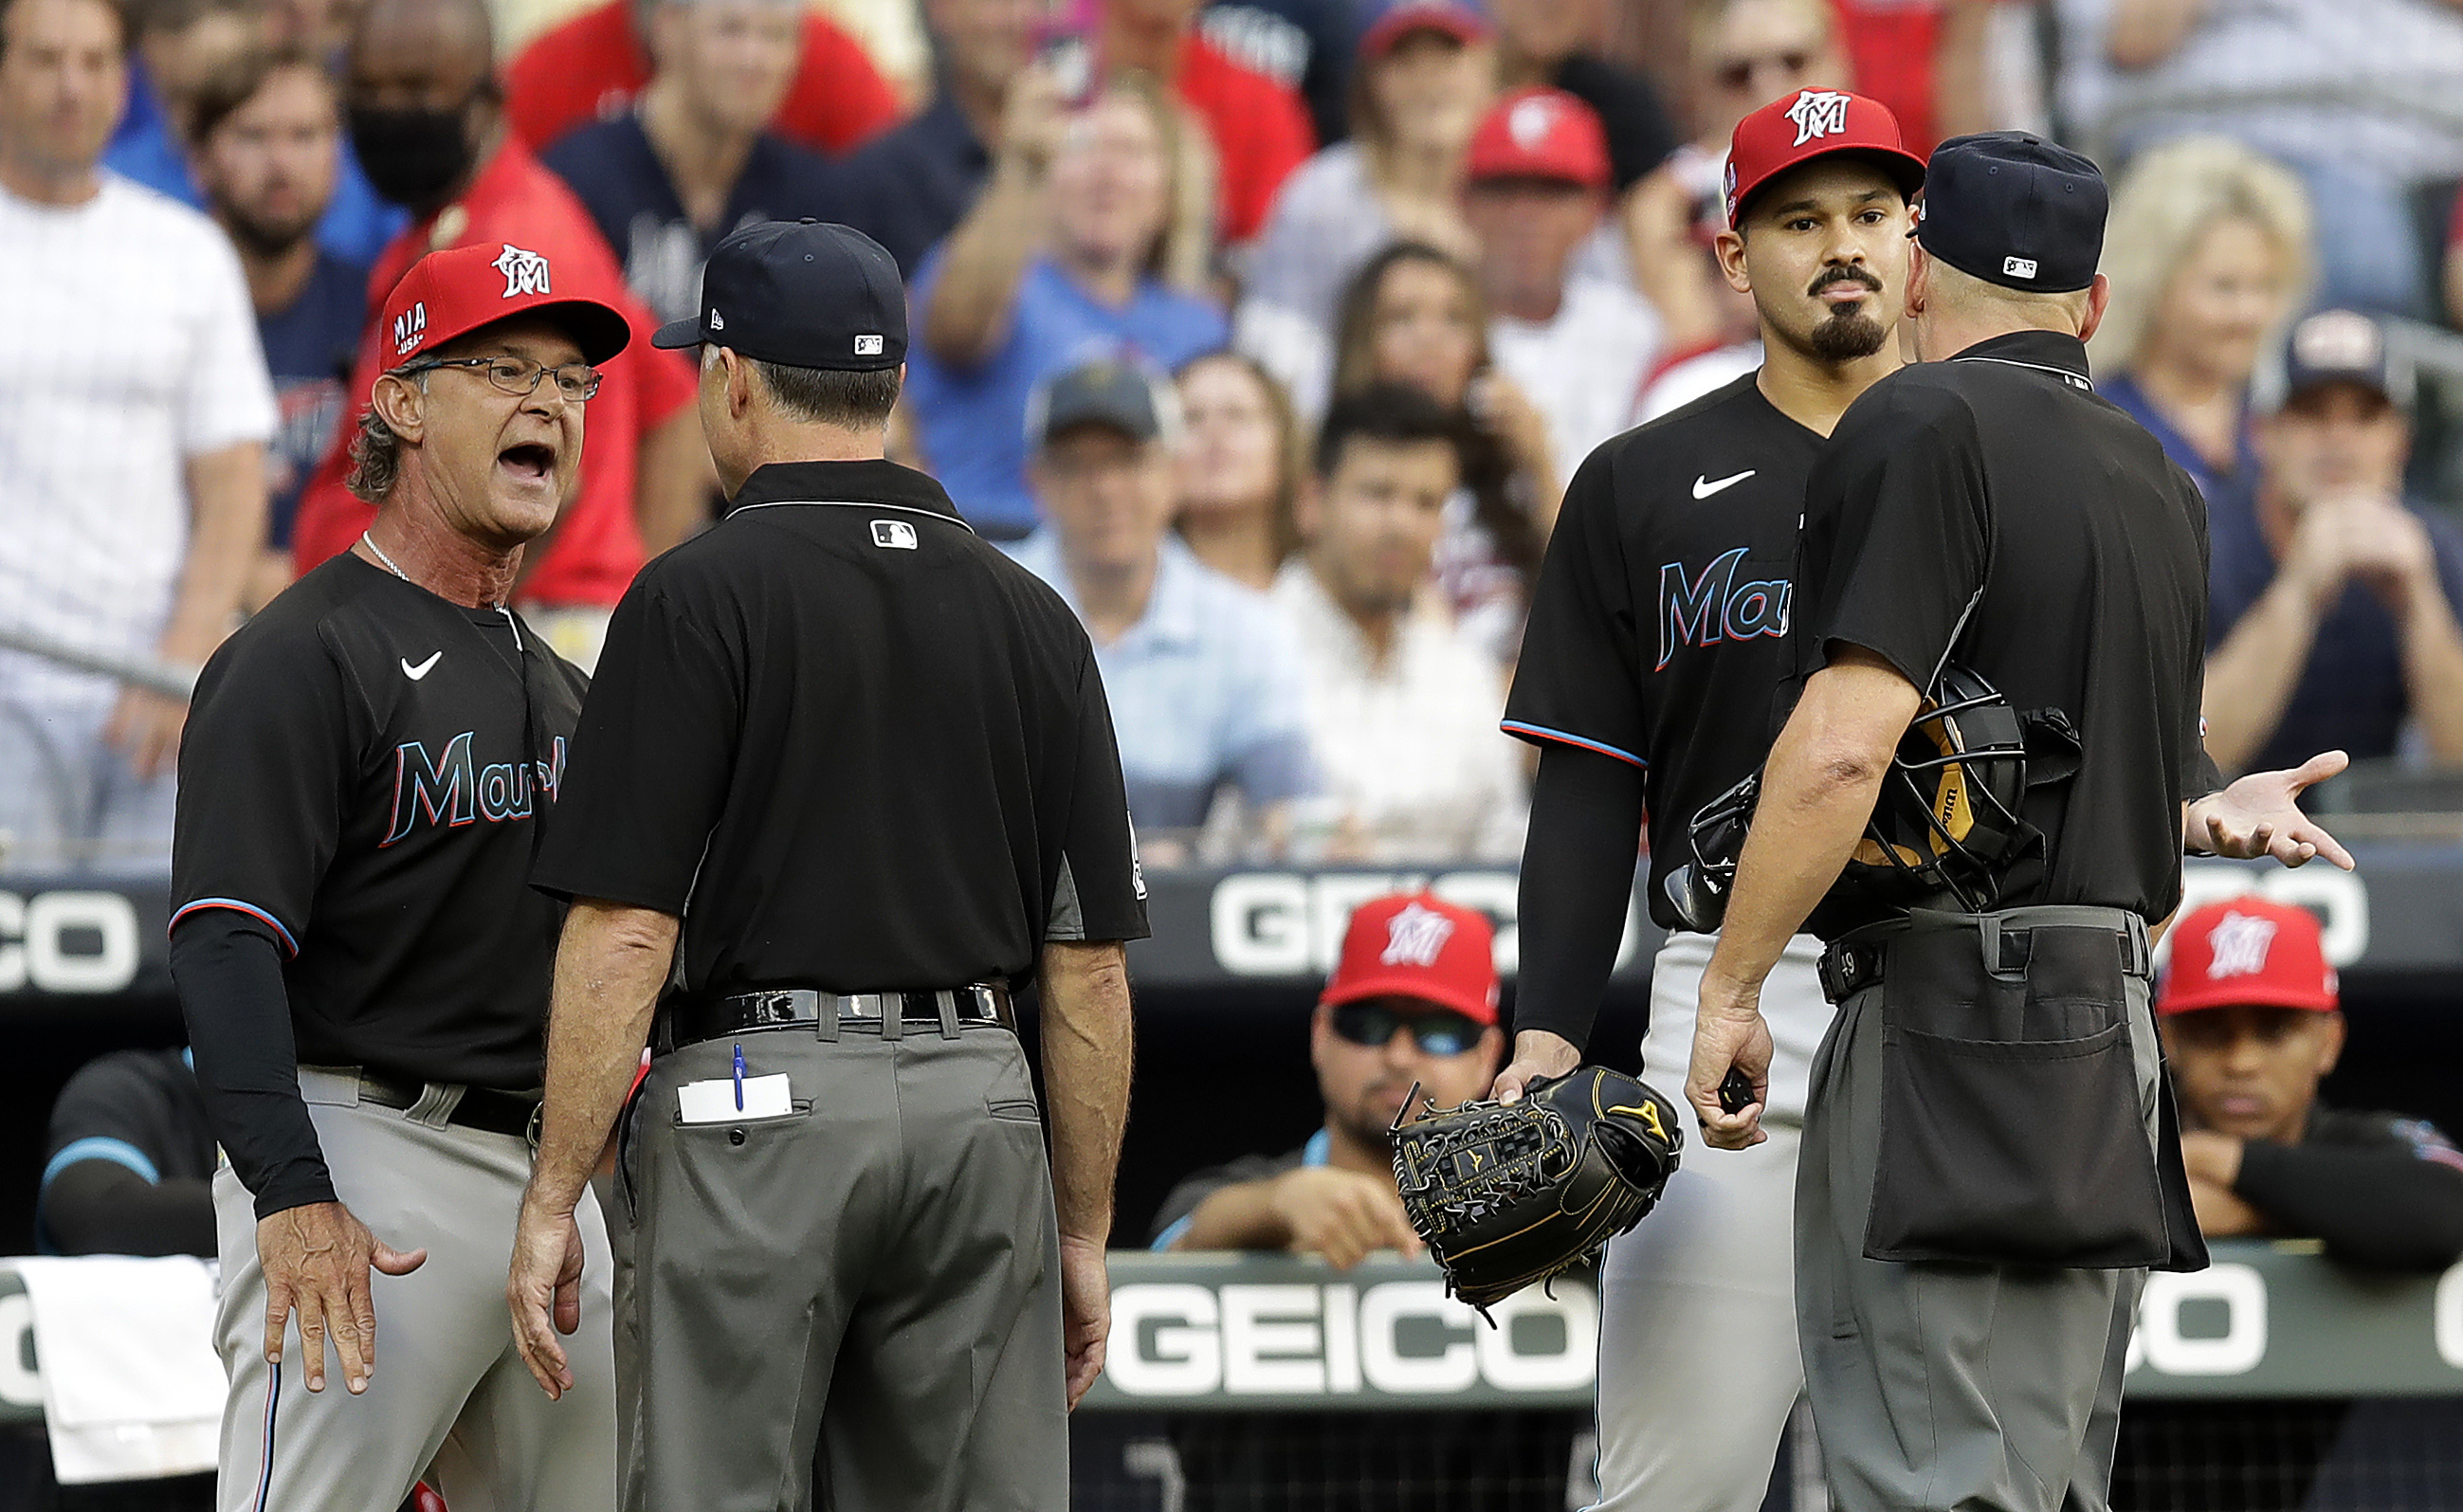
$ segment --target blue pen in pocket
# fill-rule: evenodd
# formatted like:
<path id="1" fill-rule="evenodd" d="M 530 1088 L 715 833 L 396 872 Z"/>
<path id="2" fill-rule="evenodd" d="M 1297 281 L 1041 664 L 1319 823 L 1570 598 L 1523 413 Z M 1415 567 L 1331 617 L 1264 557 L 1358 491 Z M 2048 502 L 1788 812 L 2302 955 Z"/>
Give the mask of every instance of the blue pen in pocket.
<path id="1" fill-rule="evenodd" d="M 741 1112 L 745 1107 L 744 1086 L 746 1070 L 744 1055 L 740 1043 L 733 1046 L 732 1072 L 734 1101 L 737 1111 Z"/>

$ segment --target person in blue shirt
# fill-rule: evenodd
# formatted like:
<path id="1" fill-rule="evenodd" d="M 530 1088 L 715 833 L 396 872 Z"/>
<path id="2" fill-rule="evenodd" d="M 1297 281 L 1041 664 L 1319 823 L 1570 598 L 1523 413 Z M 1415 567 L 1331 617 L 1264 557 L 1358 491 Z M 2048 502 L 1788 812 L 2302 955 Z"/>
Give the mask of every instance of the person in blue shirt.
<path id="1" fill-rule="evenodd" d="M 661 322 L 698 318 L 701 273 L 710 252 L 730 230 L 764 220 L 837 219 L 827 161 L 767 129 L 796 74 L 802 55 L 804 9 L 795 0 L 663 0 L 651 10 L 647 33 L 654 76 L 632 111 L 573 130 L 540 154 L 542 162 L 571 186 L 622 263 L 626 283 Z"/>
<path id="2" fill-rule="evenodd" d="M 1172 865 L 1189 858 L 1197 831 L 1227 792 L 1237 792 L 1253 833 L 1272 845 L 1287 829 L 1287 801 L 1312 790 L 1316 776 L 1306 734 L 1305 695 L 1297 644 L 1266 597 L 1201 564 L 1168 527 L 1175 501 L 1176 405 L 1166 381 L 1131 363 L 1106 359 L 1063 371 L 1033 395 L 1034 483 L 1051 523 L 1013 548 L 1014 558 L 1057 591 L 1088 629 L 1113 715 L 1129 807 L 1147 865 Z"/>
<path id="3" fill-rule="evenodd" d="M 2404 393 L 2389 370 L 2382 327 L 2358 311 L 2332 310 L 2306 317 L 2291 332 L 2282 405 L 2256 427 L 2261 469 L 2252 518 L 2238 518 L 2211 499 L 2210 647 L 2203 700 L 2208 751 L 2227 773 L 2295 763 L 2306 753 L 2339 747 L 2357 759 L 2390 756 L 2411 745 L 2441 764 L 2463 762 L 2463 637 L 2454 607 L 2463 601 L 2463 529 L 2408 506 L 2400 493 L 2411 441 Z"/>
<path id="4" fill-rule="evenodd" d="M 2135 158 L 2115 189 L 2103 263 L 2114 294 L 2090 349 L 2099 392 L 2143 424 L 2199 488 L 2212 515 L 2246 520 L 2254 517 L 2258 465 L 2254 439 L 2252 380 L 2262 355 L 2286 328 L 2312 281 L 2312 212 L 2298 176 L 2252 149 L 2223 138 L 2203 135 L 2166 143 Z"/>
<path id="5" fill-rule="evenodd" d="M 313 234 L 335 191 L 341 157 L 338 101 L 334 81 L 309 54 L 294 48 L 244 55 L 205 81 L 195 98 L 196 169 L 213 217 L 232 241 L 246 276 L 281 418 L 267 454 L 270 509 L 267 546 L 245 602 L 259 606 L 290 581 L 290 535 L 301 491 L 328 447 L 345 409 L 345 385 L 366 320 L 368 270 L 323 248 Z"/>
<path id="6" fill-rule="evenodd" d="M 1226 343 L 1228 324 L 1216 305 L 1166 283 L 1164 270 L 1193 278 L 1185 227 L 1175 227 L 1181 155 L 1177 111 L 1148 83 L 1116 80 L 1080 110 L 1070 111 L 1050 70 L 1035 65 L 1014 82 L 1003 141 L 990 185 L 971 211 L 917 274 L 912 296 L 922 339 L 911 352 L 907 392 L 921 452 L 970 523 L 992 538 L 1017 538 L 1038 518 L 1027 479 L 1025 420 L 1030 393 L 1041 380 L 1088 358 L 1123 354 L 1166 370 Z"/>
<path id="7" fill-rule="evenodd" d="M 156 0 L 140 11 L 126 110 L 102 158 L 102 166 L 195 208 L 207 208 L 207 192 L 192 164 L 189 144 L 196 137 L 195 110 L 207 82 L 263 48 L 259 17 L 247 0 Z M 317 243 L 346 262 L 370 265 L 405 222 L 403 212 L 379 199 L 345 141 L 339 147 L 336 179 L 315 227 Z"/>
<path id="8" fill-rule="evenodd" d="M 993 161 L 988 143 L 999 140 L 1012 84 L 1033 60 L 1035 37 L 1030 22 L 1035 8 L 1013 2 L 983 4 L 973 0 L 924 0 L 922 10 L 940 65 L 931 100 L 920 112 L 839 161 L 839 220 L 863 230 L 892 253 L 904 277 L 913 280 L 926 253 L 957 226 L 983 189 Z"/>

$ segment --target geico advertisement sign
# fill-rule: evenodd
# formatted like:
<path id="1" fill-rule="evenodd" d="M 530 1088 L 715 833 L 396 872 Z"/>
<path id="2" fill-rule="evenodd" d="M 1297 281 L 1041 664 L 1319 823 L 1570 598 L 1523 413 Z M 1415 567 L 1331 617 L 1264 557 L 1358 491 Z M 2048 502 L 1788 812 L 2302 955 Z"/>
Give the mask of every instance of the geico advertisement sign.
<path id="1" fill-rule="evenodd" d="M 1518 968 L 1517 874 L 1510 868 L 1446 872 L 1257 872 L 1230 874 L 1217 882 L 1210 897 L 1210 929 L 1214 958 L 1223 972 L 1235 976 L 1319 976 L 1333 968 L 1351 912 L 1371 899 L 1425 888 L 1439 898 L 1487 913 L 1495 924 L 1494 953 L 1499 972 L 1511 976 Z M 1616 962 L 1620 968 L 1630 962 L 1640 944 L 1632 909 Z"/>
<path id="2" fill-rule="evenodd" d="M 2265 1360 L 2269 1347 L 2271 1298 L 2265 1275 L 2253 1265 L 2225 1261 L 2191 1274 L 2154 1273 L 2147 1278 L 2125 1368 L 2133 1373 L 2144 1368 L 2169 1376 L 2236 1376 L 2256 1370 Z M 2434 1290 L 2429 1322 L 2436 1356 L 2447 1368 L 2463 1370 L 2463 1263 L 2442 1275 Z"/>
<path id="3" fill-rule="evenodd" d="M 0 890 L 0 994 L 33 991 L 59 994 L 101 994 L 121 991 L 135 979 L 141 963 L 137 913 L 127 899 L 114 892 L 61 890 L 25 896 Z"/>
<path id="4" fill-rule="evenodd" d="M 1594 1375 L 1599 1318 L 1596 1296 L 1588 1284 L 1560 1281 L 1553 1297 L 1534 1286 L 1491 1308 L 1493 1329 L 1468 1305 L 1448 1298 L 1440 1281 L 1366 1282 L 1253 1283 L 1128 1282 L 1115 1289 L 1106 1378 L 1119 1392 L 1139 1399 L 1236 1396 L 1447 1395 L 1481 1389 L 1510 1393 L 1588 1393 Z"/>

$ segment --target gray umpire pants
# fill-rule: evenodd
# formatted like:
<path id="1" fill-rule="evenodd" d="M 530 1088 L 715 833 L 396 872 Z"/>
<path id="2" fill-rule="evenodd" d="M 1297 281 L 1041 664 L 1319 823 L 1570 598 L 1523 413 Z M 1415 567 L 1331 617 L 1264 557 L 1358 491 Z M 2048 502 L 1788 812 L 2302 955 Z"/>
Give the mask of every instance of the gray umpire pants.
<path id="1" fill-rule="evenodd" d="M 1864 1253 L 1881 1137 L 1884 985 L 1856 992 L 1842 1003 L 1815 1062 L 1796 1189 L 1798 1319 L 1806 1380 L 1835 1509 L 1850 1512 L 2107 1512 L 2125 1356 L 2145 1271 L 1866 1260 Z M 2149 1141 L 2157 1138 L 2161 1064 L 2145 979 L 2125 978 L 2132 1059 Z"/>
<path id="2" fill-rule="evenodd" d="M 585 1247 L 581 1330 L 564 1341 L 576 1387 L 552 1403 L 530 1375 L 513 1345 L 505 1290 L 519 1201 L 532 1168 L 523 1139 L 447 1125 L 439 1095 L 402 1111 L 360 1102 L 357 1073 L 301 1068 L 300 1085 L 340 1199 L 380 1239 L 398 1249 L 427 1249 L 425 1263 L 406 1277 L 372 1277 L 378 1329 L 377 1362 L 364 1394 L 350 1394 L 329 1343 L 324 1391 L 306 1391 L 295 1314 L 279 1367 L 264 1361 L 265 1293 L 251 1196 L 228 1166 L 213 1180 L 223 1282 L 216 1339 L 231 1385 L 223 1419 L 217 1506 L 227 1512 L 389 1512 L 426 1476 L 455 1512 L 606 1512 L 616 1498 L 615 1386 L 609 1341 L 609 1254 L 596 1200 L 586 1195 L 577 1213 Z"/>
<path id="3" fill-rule="evenodd" d="M 1069 1497 L 1058 1244 L 1049 1168 L 1032 1083 L 1017 1037 L 1001 1027 L 905 1025 L 903 1038 L 883 1039 L 877 1023 L 847 1023 L 834 1041 L 806 1029 L 774 1029 L 689 1045 L 655 1060 L 629 1116 L 621 1166 L 634 1214 L 631 1321 L 638 1331 L 638 1371 L 623 1383 L 627 1512 L 1059 1512 Z M 787 1074 L 794 1110 L 782 1116 L 685 1124 L 676 1088 L 730 1075 L 740 1044 L 748 1077 Z"/>

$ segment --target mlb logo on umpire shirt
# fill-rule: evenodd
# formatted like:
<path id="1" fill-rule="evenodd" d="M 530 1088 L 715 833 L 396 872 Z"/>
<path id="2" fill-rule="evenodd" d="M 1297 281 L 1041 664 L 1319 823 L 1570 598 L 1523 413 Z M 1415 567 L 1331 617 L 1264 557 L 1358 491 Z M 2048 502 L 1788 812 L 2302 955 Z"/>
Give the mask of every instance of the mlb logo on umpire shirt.
<path id="1" fill-rule="evenodd" d="M 918 550 L 918 537 L 913 525 L 904 521 L 878 519 L 869 522 L 874 544 L 879 548 Z"/>

